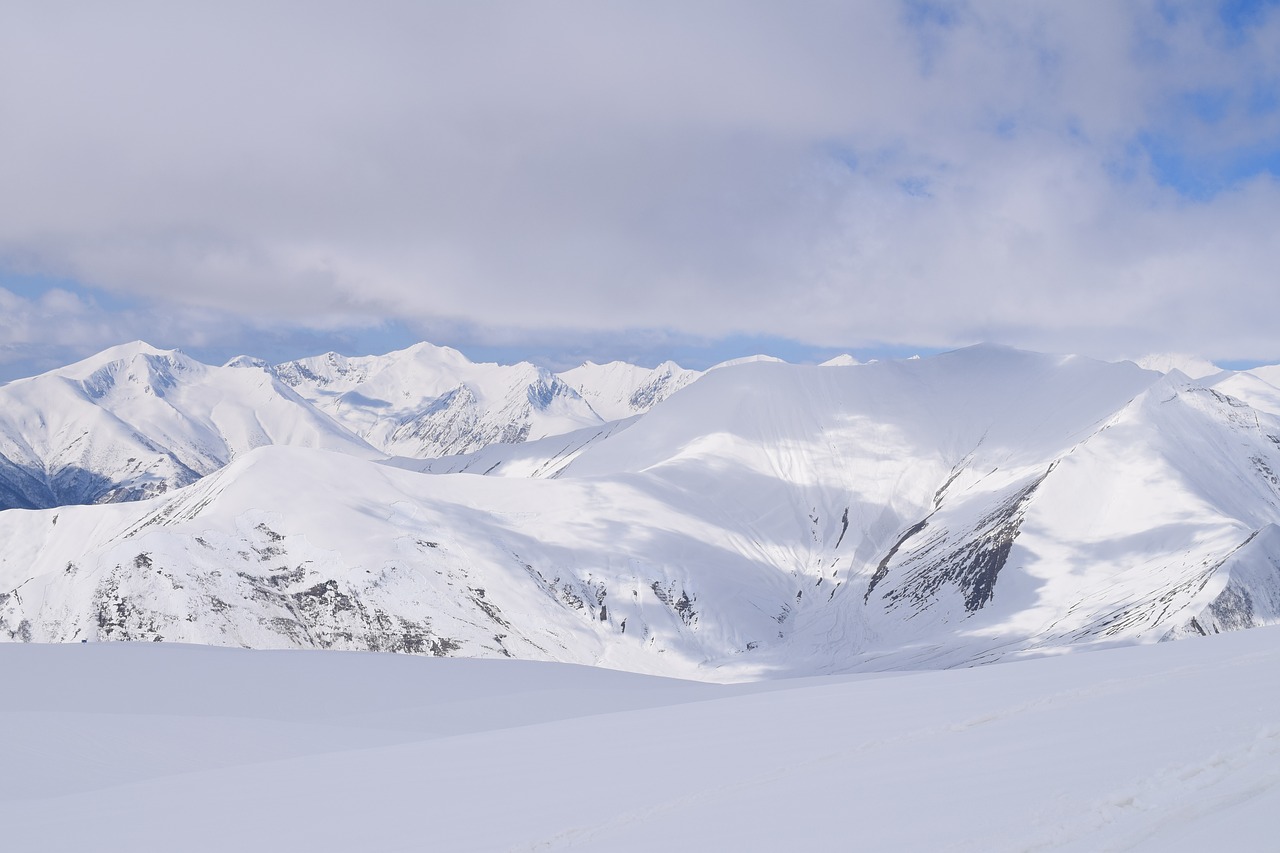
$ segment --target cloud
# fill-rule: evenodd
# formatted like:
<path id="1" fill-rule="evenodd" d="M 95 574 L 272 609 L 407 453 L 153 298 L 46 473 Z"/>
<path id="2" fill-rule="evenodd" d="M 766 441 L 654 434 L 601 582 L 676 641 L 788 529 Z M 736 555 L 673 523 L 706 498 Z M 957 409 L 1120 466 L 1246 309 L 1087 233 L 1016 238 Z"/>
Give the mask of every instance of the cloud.
<path id="1" fill-rule="evenodd" d="M 1280 15 L 1220 18 L 1204 5 L 1151 2 L 996 3 L 408 3 L 36 4 L 11 10 L 0 38 L 0 125 L 0 263 L 27 272 L 66 277 L 181 314 L 238 318 L 246 328 L 371 326 L 393 317 L 424 330 L 450 329 L 479 342 L 565 338 L 767 335 L 850 349 L 876 342 L 944 346 L 982 339 L 1111 355 L 1173 348 L 1232 358 L 1277 356 L 1267 320 L 1280 306 L 1273 279 L 1280 252 L 1267 227 L 1280 213 L 1280 188 L 1269 172 L 1267 152 L 1280 150 Z"/>
<path id="2" fill-rule="evenodd" d="M 164 348 L 178 348 L 208 363 L 221 363 L 238 354 L 250 353 L 278 361 L 333 349 L 351 352 L 382 352 L 411 344 L 419 338 L 405 327 L 386 321 L 357 325 L 344 318 L 342 325 L 300 324 L 274 318 L 244 317 L 230 311 L 181 304 L 157 303 L 144 300 L 100 299 L 90 291 L 71 285 L 41 288 L 36 280 L 18 278 L 7 282 L 0 280 L 0 383 L 58 367 L 119 343 L 141 339 Z"/>

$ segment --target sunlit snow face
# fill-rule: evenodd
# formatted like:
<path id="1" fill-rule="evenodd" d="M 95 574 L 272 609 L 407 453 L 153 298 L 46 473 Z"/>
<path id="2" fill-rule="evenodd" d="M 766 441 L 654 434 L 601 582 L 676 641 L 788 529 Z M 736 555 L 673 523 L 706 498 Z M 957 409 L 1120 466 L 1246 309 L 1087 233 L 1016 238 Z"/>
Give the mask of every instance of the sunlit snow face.
<path id="1" fill-rule="evenodd" d="M 560 380 L 530 366 L 479 365 L 427 344 L 382 358 L 324 356 L 270 370 L 249 360 L 217 368 L 134 342 L 53 373 L 0 387 L 0 434 L 6 443 L 0 563 L 0 631 L 24 640 L 141 639 L 539 658 L 724 678 L 816 671 L 953 666 L 1071 646 L 1142 642 L 1274 622 L 1280 429 L 1274 392 L 1260 377 L 1226 372 L 1201 381 L 1120 364 L 982 345 L 926 359 L 853 366 L 798 366 L 760 360 L 713 369 L 641 416 L 606 423 Z M 592 373 L 602 394 L 629 399 L 616 366 Z"/>

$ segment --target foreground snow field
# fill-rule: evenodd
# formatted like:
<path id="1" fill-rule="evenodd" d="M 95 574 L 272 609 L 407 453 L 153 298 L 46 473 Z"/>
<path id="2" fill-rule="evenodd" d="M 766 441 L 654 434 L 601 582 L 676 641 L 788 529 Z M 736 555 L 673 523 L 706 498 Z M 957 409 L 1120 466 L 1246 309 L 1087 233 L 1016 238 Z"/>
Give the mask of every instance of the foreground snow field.
<path id="1" fill-rule="evenodd" d="M 0 839 L 7 850 L 175 851 L 276 850 L 965 850 L 1267 850 L 1278 846 L 1274 819 L 1280 792 L 1280 629 L 1262 628 L 1220 636 L 950 671 L 813 678 L 738 685 L 692 683 L 555 663 L 441 659 L 310 651 L 249 651 L 156 644 L 0 645 L 0 720 L 5 771 L 0 777 Z"/>

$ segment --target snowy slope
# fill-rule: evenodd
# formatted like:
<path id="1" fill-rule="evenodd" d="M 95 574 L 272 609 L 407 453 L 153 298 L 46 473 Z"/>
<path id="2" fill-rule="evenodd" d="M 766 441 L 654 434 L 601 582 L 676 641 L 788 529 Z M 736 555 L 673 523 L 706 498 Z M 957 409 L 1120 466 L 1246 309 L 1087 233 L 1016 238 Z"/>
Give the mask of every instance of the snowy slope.
<path id="1" fill-rule="evenodd" d="M 845 368 L 755 362 L 714 371 L 623 429 L 570 438 L 550 477 L 532 479 L 420 474 L 341 455 L 287 448 L 263 448 L 172 497 L 128 507 L 1 514 L 0 628 L 16 640 L 153 639 L 264 647 L 312 646 L 557 660 L 717 679 L 822 671 L 954 665 L 1089 644 L 1145 641 L 1274 621 L 1276 587 L 1270 526 L 1280 521 L 1274 472 L 1280 465 L 1280 421 L 1210 388 L 1121 365 L 979 347 L 929 359 Z M 546 466 L 542 451 L 522 464 Z"/>
<path id="2" fill-rule="evenodd" d="M 633 670 L 697 672 L 703 653 L 685 629 L 678 591 L 664 604 L 650 584 L 678 585 L 685 557 L 713 566 L 724 558 L 715 544 L 669 553 L 698 535 L 699 520 L 673 517 L 670 509 L 636 490 L 577 482 L 415 474 L 333 453 L 274 447 L 259 449 L 171 497 L 140 503 L 0 514 L 0 534 L 8 544 L 0 557 L 0 636 L 16 640 L 153 639 L 266 648 L 323 647 L 491 657 L 506 656 L 610 665 Z M 629 543 L 597 525 L 585 514 L 600 502 L 665 519 L 680 529 L 666 533 L 638 527 Z M 657 553 L 643 554 L 650 533 L 668 540 L 649 544 Z"/>
<path id="3" fill-rule="evenodd" d="M 0 637 L 37 640 L 152 639 L 261 647 L 320 647 L 563 661 L 717 680 L 824 672 L 953 666 L 1095 646 L 1147 642 L 1274 623 L 1280 609 L 1280 417 L 1226 393 L 1230 376 L 1200 382 L 1119 364 L 981 346 L 920 360 L 812 368 L 757 360 L 712 371 L 642 416 L 577 432 L 425 463 L 378 464 L 346 454 L 287 447 L 263 447 L 183 490 L 137 505 L 0 513 Z"/>
<path id="4" fill-rule="evenodd" d="M 267 443 L 322 448 L 373 458 L 378 452 L 319 412 L 264 371 L 209 367 L 177 351 L 162 351 L 141 342 L 114 347 L 81 362 L 31 378 L 0 385 L 0 507 L 35 507 L 136 499 L 187 484 L 219 468 L 238 455 Z"/>
<path id="5" fill-rule="evenodd" d="M 1268 850 L 1275 848 L 1274 814 L 1280 805 L 1280 638 L 1272 628 L 1228 636 L 963 670 L 868 678 L 836 677 L 729 686 L 676 682 L 591 669 L 512 661 L 449 661 L 297 652 L 262 653 L 147 644 L 0 647 L 7 688 L 0 696 L 7 770 L 0 786 L 0 819 L 7 847 L 25 850 L 451 850 L 667 850 L 763 850 L 1145 851 Z"/>
<path id="6" fill-rule="evenodd" d="M 382 356 L 348 357 L 332 353 L 277 365 L 274 373 L 293 389 L 356 434 L 388 454 L 419 458 L 465 453 L 493 443 L 518 443 L 602 423 L 601 417 L 564 381 L 543 369 L 527 363 L 507 366 L 473 363 L 456 350 L 424 343 Z"/>
<path id="7" fill-rule="evenodd" d="M 407 457 L 389 457 L 384 464 L 408 470 L 438 474 L 469 473 L 490 476 L 525 478 L 555 478 L 561 476 L 570 464 L 590 447 L 637 423 L 640 415 L 516 444 L 491 444 L 469 453 L 422 459 Z"/>
<path id="8" fill-rule="evenodd" d="M 1280 365 L 1264 365 L 1244 371 L 1273 384 L 1280 382 Z"/>
<path id="9" fill-rule="evenodd" d="M 1280 517 L 1276 464 L 1280 464 L 1280 422 L 1210 388 L 1164 380 L 1138 397 L 1093 434 L 1047 466 L 993 472 L 986 480 L 989 497 L 949 493 L 914 527 L 903 533 L 881 564 L 879 585 L 868 591 L 868 600 L 884 606 L 869 610 L 871 631 L 899 631 L 901 618 L 909 618 L 921 636 L 928 636 L 930 623 L 964 620 L 967 637 L 992 645 L 991 657 L 1029 632 L 1036 633 L 1031 648 L 1136 638 L 1159 639 L 1226 628 L 1229 620 L 1205 621 L 1206 610 L 1229 609 L 1240 627 L 1273 621 L 1267 608 L 1234 607 L 1220 596 L 1243 562 L 1256 576 L 1250 594 L 1272 600 L 1280 590 L 1280 572 L 1269 529 Z"/>
<path id="10" fill-rule="evenodd" d="M 1219 392 L 1247 403 L 1251 407 L 1266 412 L 1280 415 L 1280 389 L 1250 372 L 1224 372 L 1205 382 Z M 1276 376 L 1277 381 L 1280 381 L 1280 376 Z"/>
<path id="11" fill-rule="evenodd" d="M 670 360 L 650 369 L 615 361 L 601 366 L 589 361 L 578 367 L 562 373 L 558 376 L 576 390 L 602 418 L 608 421 L 623 419 L 646 412 L 655 405 L 696 380 L 701 374 L 697 371 L 684 369 Z"/>

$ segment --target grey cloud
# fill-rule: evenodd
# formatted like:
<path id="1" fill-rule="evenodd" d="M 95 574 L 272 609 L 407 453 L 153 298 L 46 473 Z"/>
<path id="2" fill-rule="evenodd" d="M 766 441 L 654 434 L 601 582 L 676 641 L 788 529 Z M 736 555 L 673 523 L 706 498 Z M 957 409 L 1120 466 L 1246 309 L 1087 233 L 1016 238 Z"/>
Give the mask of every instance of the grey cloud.
<path id="1" fill-rule="evenodd" d="M 1134 135 L 1169 118 L 1181 92 L 1275 76 L 1276 21 L 1236 46 L 1192 5 L 1174 15 L 1157 3 L 941 3 L 942 14 L 919 14 L 920 4 L 644 3 L 387 3 L 49 4 L 10 7 L 0 41 L 0 193 L 0 259 L 139 297 L 252 321 L 333 327 L 395 317 L 499 340 L 573 329 L 594 340 L 611 330 L 652 329 L 686 335 L 769 334 L 832 346 L 884 341 L 942 346 L 987 336 L 1031 346 L 1128 352 L 1139 337 L 1154 347 L 1240 357 L 1270 354 L 1258 309 L 1274 309 L 1270 274 L 1279 259 L 1262 225 L 1280 213 L 1280 190 L 1265 177 L 1195 205 L 1155 182 Z M 1231 110 L 1216 131 L 1185 131 L 1190 145 L 1258 144 L 1266 125 Z"/>

